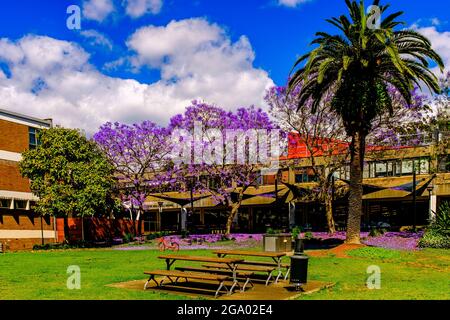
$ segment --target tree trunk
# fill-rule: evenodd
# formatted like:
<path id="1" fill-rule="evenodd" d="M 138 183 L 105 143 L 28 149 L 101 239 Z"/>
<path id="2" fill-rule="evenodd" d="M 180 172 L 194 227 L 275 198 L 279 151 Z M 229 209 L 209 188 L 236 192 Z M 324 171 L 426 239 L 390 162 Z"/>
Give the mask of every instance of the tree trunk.
<path id="1" fill-rule="evenodd" d="M 358 132 L 352 137 L 352 141 L 350 147 L 351 160 L 350 167 L 350 179 L 349 202 L 347 228 L 346 243 L 351 244 L 360 244 L 360 228 L 362 209 L 362 202 L 363 190 L 362 186 L 363 170 L 363 165 L 365 149 L 365 135 Z"/>
<path id="2" fill-rule="evenodd" d="M 333 207 L 332 198 L 328 195 L 325 199 L 325 206 L 327 223 L 328 229 L 328 233 L 331 235 L 335 234 L 336 230 L 335 228 L 335 224 L 333 214 Z"/>
<path id="3" fill-rule="evenodd" d="M 70 241 L 70 229 L 68 223 L 68 217 L 66 216 L 65 215 L 63 219 L 64 223 L 64 232 L 65 240 L 68 244 Z"/>
<path id="4" fill-rule="evenodd" d="M 236 203 L 231 206 L 231 211 L 228 217 L 226 227 L 226 233 L 227 235 L 231 234 L 231 230 L 232 224 L 240 206 L 240 202 L 238 203 Z"/>
<path id="5" fill-rule="evenodd" d="M 143 218 L 142 216 L 144 215 L 140 215 L 138 222 L 138 232 L 137 232 L 139 237 L 142 236 Z"/>

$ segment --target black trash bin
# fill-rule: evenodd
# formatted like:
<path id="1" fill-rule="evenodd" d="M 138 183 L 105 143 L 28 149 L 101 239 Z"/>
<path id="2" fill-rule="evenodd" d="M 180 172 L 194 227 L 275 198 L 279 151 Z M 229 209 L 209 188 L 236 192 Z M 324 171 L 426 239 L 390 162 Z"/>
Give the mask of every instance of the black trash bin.
<path id="1" fill-rule="evenodd" d="M 294 254 L 291 258 L 290 279 L 290 286 L 292 289 L 304 291 L 301 286 L 307 283 L 307 279 L 308 263 L 309 257 L 304 254 L 303 245 L 303 241 L 300 239 L 296 239 L 296 242 Z"/>

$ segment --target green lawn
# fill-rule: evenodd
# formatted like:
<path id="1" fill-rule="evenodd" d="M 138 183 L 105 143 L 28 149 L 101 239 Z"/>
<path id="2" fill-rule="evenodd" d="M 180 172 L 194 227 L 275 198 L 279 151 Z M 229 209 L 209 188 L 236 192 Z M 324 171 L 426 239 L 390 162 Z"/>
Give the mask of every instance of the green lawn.
<path id="1" fill-rule="evenodd" d="M 154 250 L 136 251 L 105 250 L 76 250 L 9 253 L 0 255 L 0 299 L 183 299 L 183 297 L 170 294 L 164 294 L 107 287 L 107 284 L 131 280 L 144 279 L 143 271 L 158 268 L 164 268 L 164 262 L 156 258 L 159 252 Z M 336 287 L 303 297 L 301 299 L 450 299 L 450 252 L 446 250 L 425 250 L 417 252 L 405 252 L 373 248 L 363 248 L 349 252 L 352 258 L 338 258 L 331 256 L 311 258 L 309 268 L 309 279 L 336 282 Z M 68 290 L 66 286 L 67 277 L 66 270 L 69 265 L 78 265 L 81 270 L 81 290 Z M 366 289 L 367 267 L 371 265 L 378 265 L 381 269 L 381 289 L 377 290 Z M 213 255 L 209 250 L 198 250 L 194 251 L 182 251 L 186 254 L 199 255 Z"/>

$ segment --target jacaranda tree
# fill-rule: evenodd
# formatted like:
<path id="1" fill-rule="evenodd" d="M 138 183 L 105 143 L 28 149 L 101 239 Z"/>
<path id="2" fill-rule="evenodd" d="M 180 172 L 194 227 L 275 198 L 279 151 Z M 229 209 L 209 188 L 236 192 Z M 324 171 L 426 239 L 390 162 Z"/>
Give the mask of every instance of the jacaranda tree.
<path id="1" fill-rule="evenodd" d="M 387 86 L 392 85 L 409 105 L 411 98 L 411 91 L 415 85 L 420 86 L 425 85 L 433 92 L 440 92 L 437 77 L 429 70 L 429 60 L 435 61 L 440 68 L 444 68 L 442 59 L 432 48 L 431 42 L 420 34 L 412 30 L 398 29 L 403 23 L 396 20 L 403 12 L 385 15 L 389 6 L 380 4 L 379 0 L 373 2 L 373 8 L 379 8 L 381 15 L 379 23 L 372 23 L 377 20 L 376 10 L 367 13 L 364 2 L 345 0 L 351 17 L 343 16 L 326 20 L 339 30 L 340 34 L 332 35 L 322 32 L 316 33 L 316 39 L 311 43 L 317 47 L 297 60 L 294 66 L 295 71 L 288 85 L 291 90 L 303 81 L 303 87 L 299 94 L 298 105 L 300 109 L 308 100 L 312 100 L 314 111 L 328 93 L 332 92 L 331 106 L 342 119 L 347 135 L 351 138 L 350 149 L 350 185 L 349 206 L 346 243 L 360 243 L 360 226 L 362 210 L 362 176 L 366 145 L 366 138 L 371 131 L 373 120 L 385 110 L 392 111 L 392 100 Z"/>
<path id="2" fill-rule="evenodd" d="M 250 186 L 257 186 L 262 167 L 267 166 L 269 161 L 264 160 L 267 150 L 262 146 L 267 142 L 266 138 L 270 135 L 269 131 L 277 128 L 272 122 L 264 111 L 253 107 L 241 108 L 234 112 L 229 112 L 219 107 L 198 101 L 193 101 L 191 106 L 187 107 L 184 113 L 175 116 L 170 120 L 169 129 L 172 133 L 173 138 L 172 143 L 176 147 L 172 154 L 178 169 L 177 180 L 182 182 L 185 187 L 199 193 L 210 195 L 215 202 L 226 207 L 229 211 L 226 227 L 226 232 L 230 234 L 233 221 L 244 199 L 244 195 Z M 277 129 L 272 135 L 281 134 Z M 279 143 L 275 136 L 274 143 Z"/>
<path id="3" fill-rule="evenodd" d="M 130 210 L 132 219 L 138 221 L 138 228 L 137 233 L 141 235 L 142 229 L 142 216 L 145 211 L 144 205 L 147 197 L 152 193 L 159 192 L 167 185 L 174 182 L 171 178 L 172 174 L 169 157 L 171 150 L 169 144 L 168 131 L 152 122 L 148 121 L 132 125 L 116 123 L 105 123 L 94 136 L 94 140 L 98 144 L 115 171 L 117 182 L 116 188 L 123 204 L 127 206 Z"/>

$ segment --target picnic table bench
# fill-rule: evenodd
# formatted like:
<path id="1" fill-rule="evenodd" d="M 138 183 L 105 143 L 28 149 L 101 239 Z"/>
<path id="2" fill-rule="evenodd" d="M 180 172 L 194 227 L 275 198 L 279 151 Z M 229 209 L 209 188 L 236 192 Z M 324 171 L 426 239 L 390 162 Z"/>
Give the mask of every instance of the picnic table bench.
<path id="1" fill-rule="evenodd" d="M 256 261 L 245 260 L 241 262 L 240 261 L 240 265 L 248 265 L 259 266 L 276 267 L 277 269 L 278 265 L 279 264 L 270 262 Z M 286 280 L 287 279 L 290 272 L 290 269 L 291 267 L 289 263 L 281 263 L 280 266 L 281 268 L 286 269 L 285 275 L 284 276 L 284 280 Z"/>
<path id="2" fill-rule="evenodd" d="M 180 267 L 174 268 L 177 270 L 182 271 L 199 272 L 217 274 L 223 274 L 227 275 L 232 276 L 232 271 L 224 269 L 222 265 L 218 265 L 221 267 L 219 268 L 209 268 L 203 267 L 205 268 L 197 267 Z M 251 278 L 254 274 L 254 272 L 236 270 L 236 277 L 237 279 L 241 279 L 245 281 L 244 284 L 241 289 L 241 292 L 245 292 L 245 288 L 249 283 L 253 288 L 253 283 L 251 282 Z M 231 288 L 229 292 L 233 292 L 234 287 L 237 286 L 241 287 L 238 282 L 234 283 L 233 284 Z"/>
<path id="3" fill-rule="evenodd" d="M 173 254 L 167 254 L 158 256 L 159 259 L 165 259 L 168 272 L 176 260 L 196 262 L 213 263 L 220 265 L 222 270 L 223 269 L 230 271 L 233 283 L 229 292 L 230 295 L 236 286 L 240 286 L 238 281 L 237 270 L 237 263 L 238 263 L 244 260 L 240 258 L 229 258 L 198 256 L 181 255 Z M 223 281 L 215 295 L 217 295 L 223 285 Z M 208 273 L 206 273 L 202 276 L 215 276 Z M 178 272 L 183 272 L 181 271 L 175 271 Z"/>
<path id="4" fill-rule="evenodd" d="M 246 266 L 241 264 L 237 266 L 237 268 L 236 272 L 248 271 L 261 272 L 267 273 L 268 276 L 265 282 L 266 286 L 268 285 L 272 277 L 273 272 L 277 269 L 276 267 L 254 266 Z M 219 264 L 206 264 L 202 267 L 209 268 L 223 269 L 223 266 Z"/>
<path id="5" fill-rule="evenodd" d="M 186 279 L 186 283 L 190 279 L 195 279 L 204 280 L 215 281 L 219 282 L 219 286 L 215 293 L 215 297 L 217 297 L 221 289 L 224 288 L 228 294 L 229 292 L 227 288 L 224 283 L 225 281 L 230 279 L 230 277 L 226 275 L 222 275 L 202 273 L 186 272 L 181 271 L 165 270 L 156 270 L 152 271 L 147 271 L 143 273 L 150 276 L 144 286 L 144 290 L 146 290 L 149 282 L 154 281 L 158 287 L 162 287 L 162 284 L 166 278 L 172 283 L 177 283 L 180 278 Z M 164 276 L 164 278 L 158 283 L 155 278 L 155 276 Z"/>
<path id="6" fill-rule="evenodd" d="M 286 267 L 286 272 L 284 278 L 286 280 L 290 271 L 290 264 L 282 264 L 282 258 L 286 256 L 286 252 L 266 252 L 254 251 L 232 250 L 214 250 L 213 253 L 219 257 L 223 258 L 228 255 L 249 256 L 258 257 L 271 258 L 274 262 L 271 263 L 267 262 L 253 261 L 243 260 L 238 264 L 254 265 L 255 267 L 258 266 L 275 267 L 278 272 L 277 276 L 274 283 L 277 283 L 280 277 L 284 275 L 282 269 Z M 268 282 L 270 279 L 269 275 Z"/>

